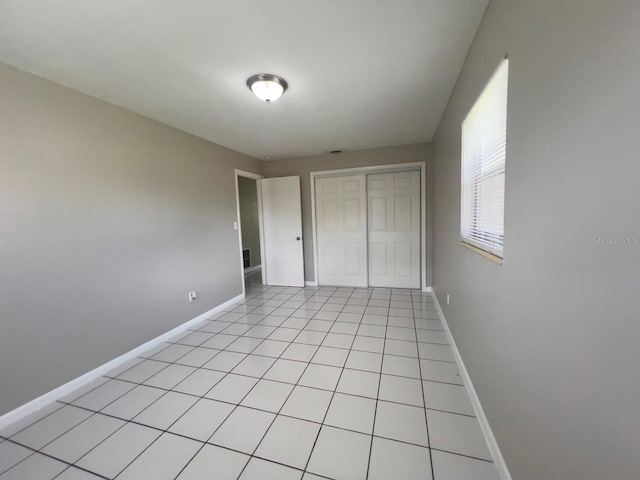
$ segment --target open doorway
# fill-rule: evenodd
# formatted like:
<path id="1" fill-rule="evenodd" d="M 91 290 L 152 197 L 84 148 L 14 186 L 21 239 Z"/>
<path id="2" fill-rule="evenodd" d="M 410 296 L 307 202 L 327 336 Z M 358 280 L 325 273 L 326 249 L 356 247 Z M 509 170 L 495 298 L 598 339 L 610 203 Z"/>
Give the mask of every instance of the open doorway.
<path id="1" fill-rule="evenodd" d="M 262 176 L 242 171 L 236 169 L 237 202 L 238 214 L 238 225 L 244 290 L 248 287 L 262 284 L 262 247 L 260 217 L 260 207 L 258 185 L 258 181 Z"/>

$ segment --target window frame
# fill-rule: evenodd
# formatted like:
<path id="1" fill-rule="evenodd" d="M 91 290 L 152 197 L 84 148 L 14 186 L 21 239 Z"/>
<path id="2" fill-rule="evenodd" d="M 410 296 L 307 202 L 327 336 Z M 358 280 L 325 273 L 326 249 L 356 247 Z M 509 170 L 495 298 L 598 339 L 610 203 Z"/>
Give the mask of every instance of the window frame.
<path id="1" fill-rule="evenodd" d="M 484 256 L 501 264 L 504 257 L 504 214 L 506 183 L 507 131 L 509 68 L 509 59 L 506 55 L 500 62 L 465 116 L 461 124 L 461 177 L 460 184 L 461 188 L 460 199 L 460 244 Z M 504 154 L 498 163 L 489 165 L 487 171 L 482 171 L 484 161 L 473 161 L 465 156 L 465 125 L 472 113 L 477 115 L 476 108 L 480 102 L 484 100 L 484 95 L 488 88 L 492 86 L 498 74 L 503 73 L 503 69 L 507 69 L 504 90 L 504 96 L 499 97 L 504 100 Z M 478 213 L 481 201 L 480 187 L 485 181 L 503 176 L 501 226 L 502 234 L 497 234 L 488 230 L 477 230 L 481 233 L 475 237 L 486 238 L 497 237 L 498 242 L 483 242 L 464 234 L 475 231 L 469 225 L 468 219 L 473 218 L 477 219 L 482 215 Z M 469 199 L 467 193 L 468 188 L 473 188 L 473 216 L 465 215 L 465 198 Z M 465 160 L 467 160 L 467 169 L 478 170 L 473 176 L 465 175 Z M 467 178 L 472 178 L 471 182 Z"/>

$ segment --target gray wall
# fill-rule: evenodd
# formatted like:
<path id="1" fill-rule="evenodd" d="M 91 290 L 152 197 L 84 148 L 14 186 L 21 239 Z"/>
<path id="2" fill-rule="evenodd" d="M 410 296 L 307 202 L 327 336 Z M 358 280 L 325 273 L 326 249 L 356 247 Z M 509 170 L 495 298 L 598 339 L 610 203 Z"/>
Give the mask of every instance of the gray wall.
<path id="1" fill-rule="evenodd" d="M 640 474 L 640 380 L 640 318 L 638 297 L 640 284 L 640 246 L 595 246 L 593 236 L 640 235 L 640 164 L 637 147 L 640 128 L 640 9 L 637 0 L 492 0 L 434 139 L 434 288 L 514 480 L 631 480 Z M 460 123 L 505 53 L 510 56 L 506 188 L 504 265 L 500 266 L 459 245 Z M 451 307 L 446 307 L 446 293 L 451 293 Z"/>
<path id="2" fill-rule="evenodd" d="M 256 180 L 245 177 L 238 177 L 239 201 L 241 220 L 241 228 L 243 248 L 249 248 L 251 252 L 251 268 L 261 264 L 258 209 L 257 186 Z"/>
<path id="3" fill-rule="evenodd" d="M 345 152 L 340 154 L 330 154 L 297 158 L 273 160 L 264 163 L 264 170 L 266 178 L 297 175 L 301 176 L 302 215 L 304 246 L 305 281 L 314 281 L 314 275 L 311 202 L 310 172 L 367 166 L 415 162 L 428 162 L 431 158 L 431 145 L 426 143 L 375 149 Z"/>
<path id="4" fill-rule="evenodd" d="M 240 263 L 237 232 L 232 228 L 236 217 L 234 167 L 261 173 L 261 162 L 0 63 L 0 413 L 4 413 L 104 363 L 241 293 Z M 196 289 L 199 298 L 190 304 L 186 292 Z"/>

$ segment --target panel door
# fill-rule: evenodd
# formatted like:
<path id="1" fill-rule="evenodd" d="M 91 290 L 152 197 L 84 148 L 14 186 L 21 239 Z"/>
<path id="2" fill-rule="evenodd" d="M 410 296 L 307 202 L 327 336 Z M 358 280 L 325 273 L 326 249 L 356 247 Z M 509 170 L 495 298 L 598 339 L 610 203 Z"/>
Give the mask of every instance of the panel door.
<path id="1" fill-rule="evenodd" d="M 369 286 L 374 287 L 405 288 L 420 289 L 421 270 L 420 231 L 420 171 L 395 172 L 367 175 L 368 189 L 369 272 Z"/>
<path id="2" fill-rule="evenodd" d="M 318 280 L 320 285 L 333 285 L 359 287 L 367 287 L 367 241 L 366 218 L 366 175 L 348 176 L 316 179 L 315 189 L 316 195 L 316 227 L 318 254 Z"/>
<path id="3" fill-rule="evenodd" d="M 263 221 L 264 253 L 263 251 L 262 267 L 266 277 L 264 282 L 268 285 L 287 286 L 304 286 L 304 267 L 302 233 L 300 176 L 284 177 L 264 179 L 259 180 Z"/>

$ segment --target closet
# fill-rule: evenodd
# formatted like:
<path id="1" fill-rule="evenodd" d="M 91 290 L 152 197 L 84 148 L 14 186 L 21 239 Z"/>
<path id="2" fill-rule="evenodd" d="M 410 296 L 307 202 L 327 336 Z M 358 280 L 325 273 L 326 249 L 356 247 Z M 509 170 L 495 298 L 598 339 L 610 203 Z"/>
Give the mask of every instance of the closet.
<path id="1" fill-rule="evenodd" d="M 315 213 L 318 284 L 357 287 L 421 288 L 421 174 L 419 170 L 409 170 L 381 173 L 337 174 L 315 177 Z"/>

